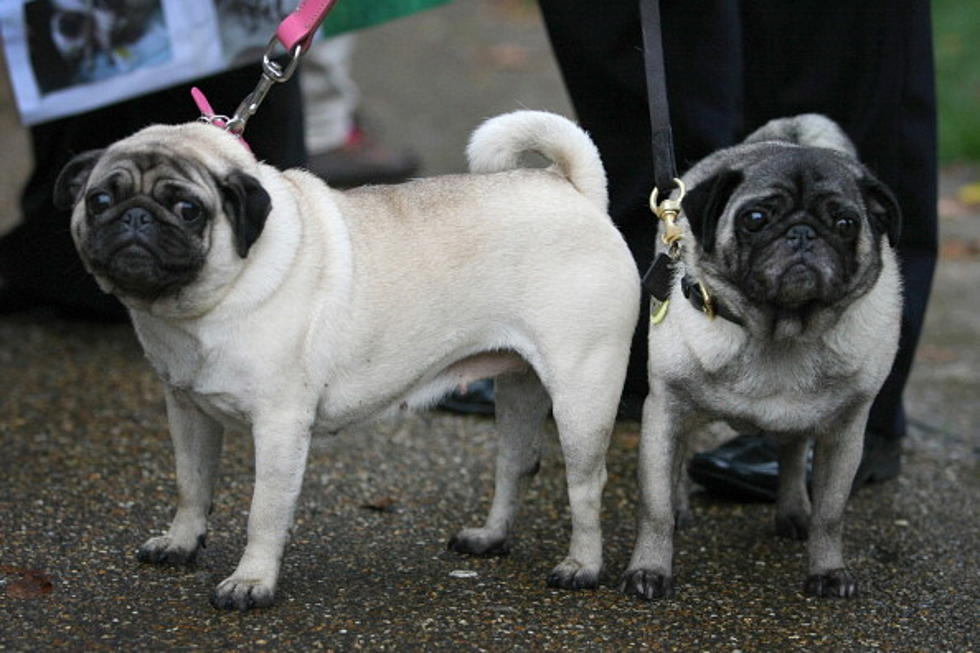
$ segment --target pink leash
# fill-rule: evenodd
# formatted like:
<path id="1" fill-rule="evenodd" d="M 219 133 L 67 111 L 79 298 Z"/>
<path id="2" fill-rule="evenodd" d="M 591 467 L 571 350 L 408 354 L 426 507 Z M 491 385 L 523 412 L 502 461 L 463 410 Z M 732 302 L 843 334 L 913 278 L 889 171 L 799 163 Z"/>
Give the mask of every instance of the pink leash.
<path id="1" fill-rule="evenodd" d="M 318 28 L 338 0 L 302 0 L 296 9 L 279 24 L 275 35 L 270 41 L 263 56 L 262 74 L 256 87 L 242 102 L 231 117 L 216 114 L 202 91 L 195 86 L 191 91 L 192 97 L 202 115 L 200 120 L 224 129 L 237 136 L 244 146 L 250 150 L 242 135 L 249 118 L 255 114 L 273 84 L 285 82 L 291 78 L 299 62 L 300 57 L 309 49 Z M 291 56 L 285 67 L 272 60 L 280 45 Z"/>

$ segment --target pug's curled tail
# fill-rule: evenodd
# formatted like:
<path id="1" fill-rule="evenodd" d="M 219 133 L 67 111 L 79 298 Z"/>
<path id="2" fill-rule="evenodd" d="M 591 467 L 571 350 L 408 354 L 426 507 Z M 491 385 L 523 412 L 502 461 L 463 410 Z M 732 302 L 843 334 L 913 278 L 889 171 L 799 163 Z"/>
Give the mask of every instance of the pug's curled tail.
<path id="1" fill-rule="evenodd" d="M 603 212 L 607 213 L 608 201 L 606 175 L 597 149 L 587 134 L 570 120 L 549 112 L 524 110 L 508 113 L 487 120 L 474 131 L 466 148 L 470 171 L 476 173 L 500 172 L 521 167 L 521 155 L 528 152 L 536 152 L 552 162 L 559 172 L 580 192 Z"/>
<path id="2" fill-rule="evenodd" d="M 849 138 L 838 124 L 829 118 L 820 114 L 811 113 L 771 120 L 746 138 L 745 143 L 768 141 L 788 141 L 802 146 L 821 147 L 836 150 L 856 157 L 856 149 Z"/>

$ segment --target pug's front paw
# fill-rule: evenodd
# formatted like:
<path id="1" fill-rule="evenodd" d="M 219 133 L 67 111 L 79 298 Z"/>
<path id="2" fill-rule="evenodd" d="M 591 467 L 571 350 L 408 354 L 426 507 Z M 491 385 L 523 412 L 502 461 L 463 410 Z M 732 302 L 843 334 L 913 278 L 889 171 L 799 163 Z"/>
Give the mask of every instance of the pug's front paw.
<path id="1" fill-rule="evenodd" d="M 193 545 L 182 544 L 177 539 L 167 535 L 150 538 L 140 548 L 137 552 L 137 559 L 141 562 L 156 564 L 185 565 L 193 564 L 200 549 L 204 548 L 205 534 L 200 534 L 196 539 Z"/>
<path id="2" fill-rule="evenodd" d="M 555 588 L 576 590 L 581 589 L 593 589 L 598 586 L 600 568 L 590 567 L 571 558 L 567 558 L 552 570 L 547 579 L 547 586 Z"/>
<path id="3" fill-rule="evenodd" d="M 826 573 L 810 575 L 807 579 L 804 588 L 804 592 L 809 595 L 830 598 L 851 598 L 857 595 L 857 582 L 845 568 L 830 569 Z"/>
<path id="4" fill-rule="evenodd" d="M 468 528 L 462 530 L 451 538 L 447 544 L 447 549 L 458 553 L 474 555 L 483 557 L 504 556 L 510 554 L 510 547 L 506 537 L 483 528 Z"/>
<path id="5" fill-rule="evenodd" d="M 620 579 L 619 590 L 626 595 L 648 600 L 667 598 L 672 598 L 675 593 L 673 578 L 656 571 L 647 569 L 627 570 Z"/>
<path id="6" fill-rule="evenodd" d="M 212 606 L 219 609 L 244 611 L 254 608 L 261 608 L 270 606 L 274 599 L 274 585 L 259 579 L 246 579 L 233 575 L 220 583 L 211 594 L 210 601 Z"/>

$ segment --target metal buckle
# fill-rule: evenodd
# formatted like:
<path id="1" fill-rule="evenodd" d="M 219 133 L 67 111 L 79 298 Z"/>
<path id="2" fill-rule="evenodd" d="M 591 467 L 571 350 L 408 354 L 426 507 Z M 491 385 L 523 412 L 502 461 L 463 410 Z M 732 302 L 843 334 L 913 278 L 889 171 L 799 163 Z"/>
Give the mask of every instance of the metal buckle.
<path id="1" fill-rule="evenodd" d="M 713 299 L 702 282 L 698 280 L 697 285 L 698 291 L 700 292 L 702 300 L 702 312 L 711 320 L 715 319 L 716 313 Z"/>
<path id="2" fill-rule="evenodd" d="M 262 74 L 254 90 L 239 105 L 232 117 L 228 119 L 224 127 L 228 131 L 238 136 L 242 134 L 249 118 L 254 115 L 274 84 L 286 82 L 292 77 L 299 63 L 299 59 L 303 52 L 302 44 L 296 45 L 290 54 L 290 60 L 284 68 L 272 58 L 276 51 L 279 42 L 277 37 L 272 37 L 263 55 L 262 68 Z"/>
<path id="3" fill-rule="evenodd" d="M 681 209 L 681 203 L 686 193 L 686 187 L 680 178 L 674 178 L 673 180 L 679 190 L 677 198 L 666 198 L 658 203 L 658 197 L 659 189 L 655 187 L 651 194 L 649 202 L 651 210 L 657 217 L 665 222 L 665 230 L 661 237 L 661 241 L 668 247 L 668 255 L 675 260 L 680 257 L 679 242 L 684 235 L 676 223 L 676 219 Z"/>

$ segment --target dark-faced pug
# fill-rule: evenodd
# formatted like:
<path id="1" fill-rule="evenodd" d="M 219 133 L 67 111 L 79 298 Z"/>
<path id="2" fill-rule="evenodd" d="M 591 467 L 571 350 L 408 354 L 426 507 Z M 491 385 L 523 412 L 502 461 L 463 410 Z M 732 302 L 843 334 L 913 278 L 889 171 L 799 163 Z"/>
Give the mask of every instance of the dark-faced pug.
<path id="1" fill-rule="evenodd" d="M 211 600 L 218 607 L 244 609 L 271 603 L 313 433 L 331 433 L 380 415 L 431 405 L 450 390 L 480 378 L 497 376 L 497 417 L 500 435 L 494 500 L 484 526 L 461 530 L 449 543 L 455 551 L 478 554 L 507 552 L 522 491 L 539 464 L 542 424 L 551 407 L 561 435 L 573 524 L 569 553 L 550 575 L 549 584 L 567 588 L 596 586 L 602 562 L 599 503 L 606 476 L 604 459 L 619 400 L 639 301 L 639 279 L 630 252 L 608 215 L 605 176 L 598 153 L 586 134 L 565 118 L 541 112 L 515 112 L 488 121 L 474 133 L 468 151 L 472 173 L 338 192 L 301 169 L 281 172 L 258 161 L 229 133 L 202 123 L 150 127 L 101 151 L 82 155 L 65 167 L 58 184 L 57 201 L 75 206 L 70 227 L 82 259 L 102 288 L 124 302 L 149 360 L 164 382 L 169 424 L 175 448 L 179 502 L 170 530 L 143 543 L 138 556 L 147 563 L 192 561 L 204 540 L 223 429 L 246 429 L 254 438 L 256 475 L 245 551 L 234 573 L 218 585 Z M 526 149 L 540 152 L 556 163 L 545 169 L 520 168 L 519 157 Z"/>
<path id="2" fill-rule="evenodd" d="M 776 520 L 778 533 L 807 540 L 809 562 L 805 591 L 813 595 L 850 597 L 857 585 L 845 567 L 841 543 L 843 511 L 860 458 L 869 408 L 891 367 L 897 347 L 901 309 L 900 279 L 894 249 L 900 225 L 900 211 L 891 193 L 856 159 L 853 146 L 837 125 L 825 117 L 811 114 L 771 122 L 737 146 L 717 152 L 697 164 L 683 179 L 688 189 L 678 222 L 683 235 L 665 316 L 650 328 L 649 395 L 644 405 L 640 468 L 642 499 L 637 542 L 620 588 L 628 594 L 650 599 L 673 594 L 672 561 L 675 515 L 686 512 L 686 496 L 678 491 L 687 437 L 713 420 L 724 420 L 743 432 L 763 432 L 780 444 L 780 476 Z M 806 458 L 813 441 L 812 507 L 806 484 Z"/>

